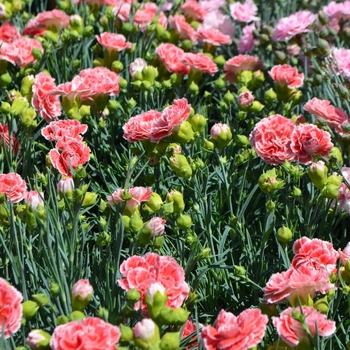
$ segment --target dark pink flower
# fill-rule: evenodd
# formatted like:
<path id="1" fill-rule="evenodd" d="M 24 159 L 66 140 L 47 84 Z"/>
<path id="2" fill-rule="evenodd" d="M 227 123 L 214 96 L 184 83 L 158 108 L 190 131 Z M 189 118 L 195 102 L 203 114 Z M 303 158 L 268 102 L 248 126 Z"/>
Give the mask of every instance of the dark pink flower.
<path id="1" fill-rule="evenodd" d="M 328 156 L 329 152 L 333 148 L 333 144 L 331 141 L 331 136 L 327 131 L 320 129 L 315 125 L 311 124 L 301 124 L 296 126 L 291 136 L 291 142 L 290 147 L 292 151 L 296 156 L 301 163 L 307 164 L 312 162 L 314 156 L 318 155 L 322 155 L 324 157 Z"/>
<path id="2" fill-rule="evenodd" d="M 207 326 L 202 328 L 201 337 L 205 350 L 225 350 L 244 350 L 255 347 L 263 340 L 268 322 L 268 317 L 262 314 L 259 309 L 246 309 L 237 317 L 231 313 L 221 310 L 213 326 Z"/>
<path id="3" fill-rule="evenodd" d="M 8 22 L 4 22 L 0 27 L 0 45 L 5 42 L 6 43 L 11 43 L 16 40 L 20 38 L 21 36 L 16 26 Z"/>
<path id="4" fill-rule="evenodd" d="M 334 321 L 327 320 L 325 315 L 317 311 L 315 308 L 307 306 L 304 306 L 294 309 L 290 307 L 282 312 L 279 317 L 272 317 L 272 321 L 277 330 L 277 332 L 283 341 L 293 347 L 297 346 L 302 339 L 307 339 L 309 336 L 303 327 L 301 320 L 305 323 L 308 329 L 308 333 L 313 337 L 320 336 L 330 336 L 336 331 L 336 325 Z M 297 314 L 300 317 L 296 317 Z"/>
<path id="5" fill-rule="evenodd" d="M 307 10 L 302 10 L 304 11 L 299 11 L 287 17 L 281 18 L 277 24 L 271 36 L 272 40 L 276 42 L 291 39 L 293 36 L 312 31 L 308 27 L 317 19 L 317 15 Z"/>
<path id="6" fill-rule="evenodd" d="M 238 46 L 238 50 L 239 54 L 249 53 L 253 51 L 255 46 L 255 42 L 253 32 L 256 28 L 254 22 L 253 24 L 246 26 L 243 28 L 241 37 Z"/>
<path id="7" fill-rule="evenodd" d="M 273 115 L 263 119 L 256 124 L 250 136 L 250 141 L 257 154 L 268 164 L 281 164 L 286 160 L 291 161 L 295 160 L 295 156 L 290 146 L 291 140 L 291 136 L 296 126 L 294 122 L 289 119 L 277 114 L 278 115 Z"/>
<path id="8" fill-rule="evenodd" d="M 154 253 L 149 253 L 144 256 L 146 257 L 134 256 L 130 257 L 121 264 L 120 271 L 123 276 L 123 278 L 117 281 L 120 287 L 127 291 L 131 289 L 136 288 L 141 295 L 142 309 L 146 310 L 146 306 L 144 298 L 151 284 L 158 282 L 162 284 L 166 291 L 168 298 L 166 306 L 176 308 L 180 307 L 189 294 L 190 289 L 188 285 L 185 281 L 185 276 L 183 268 L 171 257 L 167 256 L 160 256 Z M 140 306 L 139 303 L 134 305 L 137 310 Z"/>

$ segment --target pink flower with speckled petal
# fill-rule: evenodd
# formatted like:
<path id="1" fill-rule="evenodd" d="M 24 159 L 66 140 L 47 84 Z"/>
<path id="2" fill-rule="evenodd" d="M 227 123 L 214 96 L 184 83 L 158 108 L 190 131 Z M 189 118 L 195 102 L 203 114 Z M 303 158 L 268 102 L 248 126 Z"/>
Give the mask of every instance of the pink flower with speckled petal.
<path id="1" fill-rule="evenodd" d="M 295 13 L 287 17 L 280 19 L 275 28 L 271 36 L 271 39 L 276 42 L 290 39 L 298 34 L 306 33 L 312 31 L 308 27 L 317 19 L 317 15 L 307 10 L 303 10 Z"/>
<path id="2" fill-rule="evenodd" d="M 144 256 L 146 257 L 134 256 L 130 257 L 121 264 L 120 271 L 123 276 L 123 278 L 117 281 L 120 287 L 127 291 L 131 289 L 136 288 L 141 295 L 142 310 L 146 310 L 145 297 L 149 288 L 153 283 L 158 282 L 162 284 L 166 291 L 168 298 L 166 306 L 176 308 L 180 307 L 188 296 L 190 289 L 188 285 L 185 281 L 185 276 L 183 268 L 171 257 L 167 256 L 161 256 L 155 253 L 149 253 Z M 135 309 L 140 309 L 140 303 L 135 304 Z"/>
<path id="3" fill-rule="evenodd" d="M 291 136 L 296 126 L 293 121 L 283 116 L 276 114 L 263 119 L 256 124 L 250 136 L 250 141 L 257 154 L 268 164 L 280 164 L 287 160 L 293 162 L 296 158 L 290 146 L 291 140 Z"/>
<path id="4" fill-rule="evenodd" d="M 314 338 L 317 336 L 330 336 L 336 331 L 336 323 L 333 321 L 327 320 L 325 315 L 317 311 L 315 308 L 307 306 L 302 306 L 293 310 L 291 307 L 281 312 L 280 317 L 272 317 L 272 321 L 277 330 L 278 333 L 283 341 L 293 347 L 297 346 L 302 339 L 308 339 L 310 334 Z M 308 329 L 309 335 L 307 334 L 302 325 L 301 319 L 303 319 Z M 296 315 L 299 315 L 300 320 L 296 320 Z"/>
<path id="5" fill-rule="evenodd" d="M 329 132 L 318 128 L 316 125 L 310 124 L 299 124 L 294 130 L 291 136 L 291 142 L 290 147 L 292 151 L 296 156 L 300 162 L 304 164 L 308 164 L 312 162 L 314 156 L 319 155 L 326 157 L 329 153 L 333 146 Z"/>
<path id="6" fill-rule="evenodd" d="M 17 203 L 24 199 L 27 193 L 27 187 L 26 182 L 22 179 L 20 175 L 16 173 L 10 173 L 6 174 L 0 174 L 0 193 L 6 195 L 7 199 L 13 203 Z M 1 317 L 1 312 L 0 315 Z"/>
<path id="7" fill-rule="evenodd" d="M 240 350 L 244 350 L 252 348 L 258 345 L 263 340 L 268 322 L 268 317 L 262 314 L 260 309 L 247 309 L 242 312 L 237 317 L 232 313 L 221 310 L 213 326 L 207 326 L 202 328 L 201 337 L 205 350 L 231 349 Z"/>
<path id="8" fill-rule="evenodd" d="M 86 124 L 82 124 L 77 120 L 61 120 L 52 122 L 41 130 L 41 133 L 44 138 L 49 141 L 57 141 L 66 136 L 73 138 L 79 141 L 82 141 L 83 137 L 79 134 L 83 134 L 87 131 L 88 127 Z"/>

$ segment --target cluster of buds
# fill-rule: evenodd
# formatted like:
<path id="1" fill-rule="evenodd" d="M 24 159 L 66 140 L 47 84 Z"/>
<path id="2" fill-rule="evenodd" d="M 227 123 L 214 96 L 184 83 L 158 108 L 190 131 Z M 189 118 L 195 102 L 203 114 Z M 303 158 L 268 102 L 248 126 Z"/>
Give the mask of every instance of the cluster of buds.
<path id="1" fill-rule="evenodd" d="M 149 91 L 155 83 L 158 76 L 158 68 L 148 65 L 146 61 L 141 58 L 137 58 L 134 62 L 130 64 L 129 70 L 132 77 L 132 85 L 136 88 L 145 91 Z"/>
<path id="2" fill-rule="evenodd" d="M 328 176 L 328 169 L 323 161 L 319 161 L 316 163 L 312 163 L 309 168 L 308 173 L 311 180 L 315 187 L 321 190 L 321 195 L 329 199 L 334 199 L 338 197 L 339 193 L 339 189 L 341 185 L 342 181 L 342 176 L 335 174 Z"/>

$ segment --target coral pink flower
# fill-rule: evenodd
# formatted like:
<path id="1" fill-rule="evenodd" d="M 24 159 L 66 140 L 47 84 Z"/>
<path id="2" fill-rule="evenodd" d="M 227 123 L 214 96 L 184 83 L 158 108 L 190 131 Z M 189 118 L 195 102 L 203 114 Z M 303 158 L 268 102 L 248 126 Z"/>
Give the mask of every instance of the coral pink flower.
<path id="1" fill-rule="evenodd" d="M 338 252 L 334 249 L 332 244 L 328 242 L 318 239 L 310 239 L 307 237 L 303 237 L 297 240 L 296 240 L 293 246 L 293 251 L 295 255 L 292 261 L 291 265 L 294 269 L 298 269 L 302 266 L 306 266 L 309 268 L 319 270 L 324 269 L 330 274 L 336 267 L 336 263 L 339 256 Z"/>
<path id="2" fill-rule="evenodd" d="M 56 327 L 52 336 L 50 343 L 50 347 L 54 350 L 66 350 L 89 349 L 94 349 L 115 350 L 121 334 L 118 327 L 105 322 L 101 319 L 96 317 L 88 317 L 80 321 L 72 321 L 60 326 Z"/>
<path id="3" fill-rule="evenodd" d="M 77 120 L 61 120 L 57 121 L 52 122 L 41 130 L 41 133 L 44 138 L 49 141 L 57 141 L 66 136 L 76 139 L 78 141 L 82 141 L 83 137 L 79 134 L 83 134 L 87 131 L 88 127 L 86 124 L 82 124 Z"/>
<path id="4" fill-rule="evenodd" d="M 253 32 L 256 28 L 254 22 L 253 24 L 246 26 L 243 28 L 241 37 L 238 46 L 238 52 L 241 54 L 245 53 L 249 53 L 253 51 L 255 46 L 255 42 Z"/>
<path id="5" fill-rule="evenodd" d="M 155 120 L 158 120 L 161 116 L 161 112 L 156 111 L 151 109 L 150 111 L 137 115 L 133 117 L 123 126 L 123 130 L 124 134 L 123 137 L 130 142 L 134 142 L 149 139 L 151 138 L 152 127 Z"/>
<path id="6" fill-rule="evenodd" d="M 184 51 L 175 45 L 170 43 L 163 43 L 158 46 L 155 51 L 168 71 L 172 73 L 188 74 L 190 70 L 190 67 L 183 64 L 181 60 L 184 54 Z"/>
<path id="7" fill-rule="evenodd" d="M 295 156 L 290 147 L 291 140 L 291 136 L 296 126 L 293 121 L 277 114 L 278 115 L 273 115 L 263 119 L 256 124 L 250 136 L 250 141 L 257 154 L 268 164 L 281 164 L 286 160 L 291 161 L 295 160 Z"/>
<path id="8" fill-rule="evenodd" d="M 0 44 L 4 42 L 7 43 L 11 43 L 16 40 L 20 38 L 21 36 L 16 26 L 8 22 L 4 22 L 0 27 Z"/>
<path id="9" fill-rule="evenodd" d="M 152 142 L 157 142 L 166 137 L 171 135 L 174 127 L 178 125 L 182 122 L 187 119 L 190 114 L 191 106 L 188 102 L 186 98 L 174 100 L 172 105 L 164 109 L 160 117 L 153 122 L 150 138 Z"/>
<path id="10" fill-rule="evenodd" d="M 70 139 L 65 143 L 63 148 L 61 148 L 60 143 L 63 139 L 60 139 L 56 147 L 63 151 L 61 153 L 56 149 L 50 149 L 49 156 L 52 164 L 63 176 L 72 176 L 71 170 L 75 170 L 79 165 L 82 165 L 89 161 L 91 149 L 80 142 L 74 139 Z"/>
<path id="11" fill-rule="evenodd" d="M 339 211 L 344 210 L 350 215 L 350 190 L 344 182 L 340 185 L 338 197 L 337 199 L 338 203 L 338 209 Z M 349 184 L 350 182 L 350 168 L 348 167 L 343 167 L 342 170 L 342 174 L 345 179 Z"/>
<path id="12" fill-rule="evenodd" d="M 168 298 L 166 306 L 176 308 L 180 307 L 188 296 L 190 289 L 188 285 L 185 281 L 185 276 L 183 268 L 171 257 L 167 256 L 160 256 L 154 253 L 149 253 L 144 256 L 146 257 L 134 256 L 130 257 L 121 264 L 120 271 L 124 277 L 117 281 L 120 287 L 127 291 L 131 289 L 136 288 L 141 295 L 142 309 L 146 309 L 144 298 L 151 284 L 158 282 L 162 284 L 166 291 Z M 140 305 L 139 303 L 135 305 L 135 309 L 139 309 Z"/>
<path id="13" fill-rule="evenodd" d="M 51 94 L 56 88 L 55 80 L 47 74 L 42 72 L 36 75 L 32 88 L 33 94 L 32 100 L 32 104 L 34 107 L 47 122 L 49 122 L 53 119 L 57 119 L 61 114 L 61 105 L 58 96 L 52 95 Z"/>
<path id="14" fill-rule="evenodd" d="M 211 75 L 215 74 L 218 70 L 218 68 L 216 64 L 207 56 L 202 53 L 185 53 L 182 58 L 181 61 L 183 63 L 190 66 L 195 69 L 199 71 L 207 73 Z"/>
<path id="15" fill-rule="evenodd" d="M 307 326 L 310 335 L 315 338 L 317 335 L 322 336 L 330 336 L 335 332 L 336 328 L 335 322 L 326 319 L 326 315 L 322 314 L 312 307 L 306 306 L 302 306 L 302 307 L 294 309 L 290 307 L 282 312 L 279 317 L 272 317 L 272 321 L 277 330 L 277 332 L 280 336 L 282 340 L 292 347 L 297 346 L 302 339 L 308 339 L 308 335 L 304 329 L 301 322 L 295 318 L 295 313 L 300 314 L 300 319 L 304 319 L 304 321 Z"/>
<path id="16" fill-rule="evenodd" d="M 296 156 L 301 163 L 307 164 L 313 161 L 313 156 L 320 155 L 326 157 L 329 153 L 333 146 L 329 132 L 318 128 L 316 125 L 310 124 L 299 124 L 294 130 L 291 136 L 291 142 L 290 147 L 292 151 Z"/>
<path id="17" fill-rule="evenodd" d="M 0 312 L 1 328 L 1 332 L 4 336 L 5 339 L 9 338 L 13 334 L 17 332 L 20 328 L 21 324 L 22 312 L 22 303 L 23 297 L 21 293 L 14 287 L 9 285 L 9 283 L 4 279 L 0 277 Z"/>
<path id="18" fill-rule="evenodd" d="M 188 17 L 192 18 L 194 20 L 201 22 L 203 21 L 208 13 L 201 5 L 200 3 L 199 3 L 195 0 L 187 0 L 184 4 L 180 6 L 180 10 Z"/>
<path id="19" fill-rule="evenodd" d="M 120 77 L 114 72 L 104 67 L 96 67 L 94 68 L 90 68 L 80 71 L 79 76 L 83 79 L 83 83 L 85 87 L 89 89 L 89 93 L 81 95 L 82 100 L 86 99 L 90 99 L 95 96 L 100 95 L 109 95 L 109 96 L 118 94 L 120 91 L 119 83 Z"/>
<path id="20" fill-rule="evenodd" d="M 197 44 L 197 36 L 196 32 L 193 28 L 186 20 L 185 16 L 181 15 L 175 15 L 169 17 L 169 23 L 171 28 L 176 30 L 180 35 L 180 38 L 183 40 L 189 39 L 190 40 L 195 44 Z"/>
<path id="21" fill-rule="evenodd" d="M 63 96 L 67 98 L 73 103 L 74 98 L 78 97 L 82 99 L 85 97 L 86 100 L 89 95 L 90 89 L 90 88 L 84 85 L 84 79 L 78 75 L 79 76 L 75 76 L 71 82 L 67 82 L 59 85 L 50 93 L 53 95 L 59 95 Z"/>
<path id="22" fill-rule="evenodd" d="M 128 21 L 130 17 L 131 8 L 131 4 L 126 2 L 119 2 L 113 6 L 113 13 L 114 13 L 116 17 L 123 21 Z"/>
<path id="23" fill-rule="evenodd" d="M 152 230 L 151 235 L 153 237 L 160 236 L 164 234 L 166 220 L 163 219 L 159 217 L 153 217 L 148 223 L 145 227 L 146 229 L 150 229 Z"/>
<path id="24" fill-rule="evenodd" d="M 34 211 L 40 204 L 40 206 L 44 206 L 43 196 L 43 192 L 33 191 L 28 191 L 25 196 L 25 201 Z"/>
<path id="25" fill-rule="evenodd" d="M 298 73 L 298 70 L 294 67 L 291 66 L 287 64 L 282 64 L 284 65 L 277 65 L 273 67 L 269 73 L 271 77 L 277 84 L 282 85 L 286 85 L 289 89 L 296 88 L 297 88 L 303 85 L 304 75 L 303 73 Z"/>
<path id="26" fill-rule="evenodd" d="M 261 314 L 260 309 L 246 309 L 239 315 L 237 317 L 231 313 L 221 310 L 213 326 L 207 326 L 202 328 L 201 337 L 205 350 L 225 350 L 244 350 L 252 348 L 258 345 L 263 340 L 268 322 L 268 316 Z"/>
<path id="27" fill-rule="evenodd" d="M 307 10 L 303 10 L 295 13 L 287 17 L 281 18 L 278 22 L 271 36 L 271 39 L 276 42 L 290 39 L 298 34 L 306 33 L 312 31 L 308 27 L 317 19 L 317 15 Z"/>
<path id="28" fill-rule="evenodd" d="M 335 107 L 331 105 L 330 101 L 326 100 L 321 100 L 316 97 L 310 100 L 304 105 L 304 109 L 313 115 L 318 119 L 325 119 L 329 127 L 334 128 L 339 128 L 344 122 L 349 124 L 350 120 L 347 115 L 342 109 Z"/>
<path id="29" fill-rule="evenodd" d="M 144 59 L 140 58 L 136 58 L 131 64 L 130 62 L 129 69 L 130 75 L 133 77 L 136 73 L 137 72 L 142 72 L 143 68 L 147 67 L 148 65 L 146 61 Z"/>
<path id="30" fill-rule="evenodd" d="M 230 5 L 230 12 L 232 17 L 236 20 L 240 22 L 246 22 L 257 21 L 260 19 L 254 15 L 258 14 L 257 13 L 258 7 L 254 4 L 253 0 L 246 0 L 243 4 L 239 2 L 234 2 L 234 3 Z"/>
<path id="31" fill-rule="evenodd" d="M 148 188 L 139 186 L 139 187 L 130 188 L 126 192 L 132 195 L 132 198 L 128 199 L 126 203 L 126 208 L 131 212 L 135 211 L 135 210 L 141 203 L 149 200 L 151 196 L 152 192 L 152 190 L 149 186 Z M 111 205 L 120 204 L 123 202 L 122 195 L 125 191 L 124 189 L 117 189 L 117 190 L 113 192 L 111 196 L 107 196 L 108 203 Z"/>
<path id="32" fill-rule="evenodd" d="M 199 26 L 197 30 L 197 34 L 198 40 L 202 43 L 208 43 L 208 44 L 216 46 L 227 45 L 231 44 L 232 41 L 230 36 L 222 33 L 219 29 L 212 28 L 208 28 L 204 26 Z"/>
<path id="33" fill-rule="evenodd" d="M 225 76 L 225 80 L 232 82 L 236 82 L 236 76 L 243 71 L 249 70 L 250 71 L 254 71 L 259 70 L 264 68 L 262 61 L 256 56 L 244 55 L 239 55 L 230 59 L 225 63 L 224 68 Z"/>
<path id="34" fill-rule="evenodd" d="M 35 63 L 37 61 L 32 54 L 33 49 L 35 48 L 42 52 L 44 51 L 42 46 L 39 41 L 29 38 L 20 38 L 10 43 L 3 43 L 0 47 L 0 60 L 6 60 L 11 63 L 20 67 L 23 67 L 29 64 Z"/>
<path id="35" fill-rule="evenodd" d="M 183 330 L 182 335 L 182 339 L 184 339 L 191 335 L 192 334 L 197 331 L 197 328 L 195 323 L 190 319 L 188 319 L 185 324 Z M 185 349 L 187 350 L 195 348 L 199 347 L 198 346 L 198 341 L 194 341 L 197 340 L 197 336 L 195 334 L 191 340 L 191 344 Z M 204 326 L 201 324 L 199 324 L 199 327 L 201 328 Z"/>
<path id="36" fill-rule="evenodd" d="M 147 2 L 149 3 L 142 3 L 140 7 L 136 12 L 133 18 L 133 20 L 134 24 L 138 25 L 143 32 L 149 24 L 150 25 L 154 17 L 157 15 L 158 11 L 158 7 L 155 3 L 151 2 Z M 158 16 L 158 23 L 164 27 L 168 26 L 167 25 L 167 19 L 163 12 L 160 12 Z"/>
<path id="37" fill-rule="evenodd" d="M 323 294 L 335 288 L 333 284 L 329 283 L 329 273 L 325 270 L 319 270 L 311 269 L 306 266 L 302 266 L 297 270 L 291 268 L 285 272 L 273 274 L 264 288 L 264 294 L 263 298 L 265 303 L 271 304 L 287 302 L 287 300 L 292 304 L 298 304 L 299 299 L 305 302 L 310 294 L 312 299 L 318 291 Z"/>
<path id="38" fill-rule="evenodd" d="M 25 198 L 27 191 L 27 187 L 26 182 L 22 179 L 20 175 L 15 173 L 10 173 L 6 174 L 0 174 L 0 193 L 5 194 L 8 200 L 9 200 L 14 203 L 18 203 L 20 201 Z"/>
<path id="39" fill-rule="evenodd" d="M 45 32 L 48 29 L 44 26 L 38 26 L 35 19 L 33 18 L 34 19 L 30 19 L 24 28 L 22 32 L 22 35 L 34 37 L 39 36 L 43 36 Z"/>
<path id="40" fill-rule="evenodd" d="M 133 47 L 131 42 L 127 42 L 125 36 L 121 34 L 112 33 L 106 32 L 100 34 L 100 36 L 96 35 L 96 38 L 100 45 L 104 47 L 109 51 L 113 50 L 120 51 Z"/>

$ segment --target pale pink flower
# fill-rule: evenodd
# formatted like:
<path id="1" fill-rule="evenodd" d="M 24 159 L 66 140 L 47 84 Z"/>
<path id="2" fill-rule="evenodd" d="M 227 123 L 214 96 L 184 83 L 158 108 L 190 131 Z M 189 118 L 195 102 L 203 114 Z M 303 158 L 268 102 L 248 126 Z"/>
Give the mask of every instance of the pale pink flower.
<path id="1" fill-rule="evenodd" d="M 298 34 L 306 33 L 312 31 L 308 27 L 317 19 L 317 15 L 307 10 L 302 10 L 304 11 L 299 11 L 287 17 L 281 18 L 278 22 L 271 36 L 271 39 L 276 42 L 290 39 Z"/>
<path id="2" fill-rule="evenodd" d="M 246 0 L 243 4 L 239 2 L 234 2 L 234 3 L 230 5 L 230 12 L 232 17 L 236 20 L 240 22 L 246 22 L 257 21 L 260 19 L 256 16 L 258 9 L 256 5 L 255 5 L 253 0 Z"/>
<path id="3" fill-rule="evenodd" d="M 247 70 L 252 71 L 256 71 L 264 68 L 263 63 L 257 56 L 243 55 L 239 55 L 230 59 L 226 62 L 224 66 L 225 80 L 232 82 L 236 82 L 236 76 L 243 71 Z"/>
<path id="4" fill-rule="evenodd" d="M 334 48 L 331 53 L 331 57 L 334 59 L 334 63 L 330 68 L 331 73 L 340 71 L 344 76 L 345 78 L 349 79 L 350 77 L 350 50 L 343 48 Z"/>
<path id="5" fill-rule="evenodd" d="M 228 15 L 224 15 L 220 10 L 216 9 L 217 10 L 214 9 L 209 12 L 205 17 L 201 25 L 204 28 L 208 30 L 212 29 L 216 29 L 220 31 L 222 33 L 230 37 L 231 38 L 233 38 L 235 33 L 235 26 L 232 20 Z"/>
<path id="6" fill-rule="evenodd" d="M 340 185 L 338 197 L 337 199 L 338 203 L 338 209 L 339 211 L 343 210 L 347 212 L 350 216 L 350 190 L 344 182 Z M 350 182 L 350 168 L 348 167 L 343 167 L 342 170 L 342 174 L 345 179 L 349 184 Z"/>
<path id="7" fill-rule="evenodd" d="M 79 280 L 74 284 L 72 288 L 71 293 L 72 298 L 78 298 L 78 297 L 83 300 L 85 300 L 90 299 L 93 293 L 93 288 L 90 283 L 89 280 L 85 279 L 80 279 L 82 280 Z"/>
<path id="8" fill-rule="evenodd" d="M 152 189 L 150 187 L 146 188 L 146 187 L 137 186 L 127 190 L 126 193 L 128 193 L 133 196 L 132 197 L 126 201 L 126 207 L 130 212 L 134 212 L 139 205 L 143 202 L 148 201 L 150 198 L 152 193 Z M 111 196 L 107 196 L 108 203 L 111 205 L 120 204 L 123 202 L 122 195 L 125 191 L 124 189 L 117 189 L 117 190 L 113 192 Z"/>
<path id="9" fill-rule="evenodd" d="M 224 310 L 221 310 L 213 326 L 204 326 L 200 336 L 205 350 L 231 349 L 240 350 L 244 350 L 252 348 L 258 345 L 263 339 L 265 335 L 266 328 L 268 321 L 268 317 L 262 314 L 259 309 L 247 309 L 242 312 L 237 317 L 233 314 Z"/>
<path id="10" fill-rule="evenodd" d="M 143 320 L 137 323 L 136 324 L 133 329 L 133 333 L 134 337 L 140 339 L 144 341 L 147 341 L 147 339 L 152 338 L 157 330 L 158 326 L 156 325 L 152 319 L 144 318 Z"/>
<path id="11" fill-rule="evenodd" d="M 253 32 L 256 28 L 254 22 L 253 24 L 246 26 L 243 28 L 241 37 L 238 46 L 238 52 L 241 54 L 245 53 L 249 53 L 253 51 L 255 46 L 255 42 Z"/>
<path id="12" fill-rule="evenodd" d="M 201 22 L 203 21 L 205 17 L 208 13 L 201 5 L 200 3 L 199 3 L 195 0 L 187 0 L 184 4 L 180 6 L 180 10 L 188 17 L 192 18 L 194 20 Z"/>
<path id="13" fill-rule="evenodd" d="M 74 181 L 72 177 L 63 177 L 57 184 L 57 188 L 58 192 L 65 194 L 66 193 L 73 190 L 75 188 L 74 183 Z"/>
<path id="14" fill-rule="evenodd" d="M 165 228 L 165 226 L 166 220 L 163 219 L 159 217 L 154 217 L 146 224 L 145 228 L 147 229 L 151 229 L 151 236 L 154 237 L 163 235 Z"/>
<path id="15" fill-rule="evenodd" d="M 196 32 L 192 26 L 187 22 L 185 16 L 181 15 L 175 15 L 169 17 L 169 24 L 171 28 L 175 30 L 180 34 L 180 38 L 183 40 L 189 39 L 190 40 L 195 44 L 197 44 L 197 36 Z"/>
<path id="16" fill-rule="evenodd" d="M 130 75 L 133 77 L 136 73 L 137 72 L 142 72 L 143 68 L 147 67 L 148 65 L 146 61 L 144 59 L 140 58 L 136 58 L 131 64 L 130 62 L 129 69 Z"/>
<path id="17" fill-rule="evenodd" d="M 202 53 L 185 53 L 180 61 L 186 65 L 188 65 L 193 69 L 206 73 L 213 75 L 218 71 L 218 68 L 216 64 L 207 56 Z"/>
<path id="18" fill-rule="evenodd" d="M 220 30 L 213 28 L 208 28 L 202 25 L 200 26 L 199 26 L 197 30 L 197 34 L 198 40 L 202 43 L 207 43 L 214 46 L 228 45 L 231 44 L 232 40 L 230 36 L 222 33 Z"/>
<path id="19" fill-rule="evenodd" d="M 238 104 L 242 106 L 243 107 L 250 107 L 253 102 L 255 98 L 251 91 L 243 91 L 238 97 Z"/>
<path id="20" fill-rule="evenodd" d="M 26 194 L 25 199 L 24 197 L 26 204 L 28 204 L 34 211 L 40 204 L 40 206 L 44 206 L 43 196 L 43 192 L 33 191 L 28 191 Z"/>
<path id="21" fill-rule="evenodd" d="M 82 124 L 77 120 L 60 120 L 58 121 L 54 121 L 52 122 L 41 130 L 41 133 L 44 138 L 49 141 L 57 141 L 64 137 L 70 137 L 82 142 L 83 137 L 79 134 L 83 134 L 87 131 L 88 127 L 86 124 Z"/>
<path id="22" fill-rule="evenodd" d="M 226 1 L 224 0 L 199 0 L 198 3 L 200 4 L 201 8 L 208 12 L 209 15 L 211 11 L 215 11 L 226 5 Z M 205 18 L 204 19 L 205 21 Z"/>
<path id="23" fill-rule="evenodd" d="M 295 313 L 299 314 L 301 319 L 303 319 L 308 329 L 310 335 L 315 338 L 317 336 L 329 336 L 336 332 L 336 323 L 333 321 L 327 320 L 325 315 L 317 311 L 315 308 L 307 306 L 301 306 L 301 307 L 294 309 L 290 307 L 282 312 L 279 317 L 272 317 L 272 321 L 277 330 L 277 332 L 283 341 L 293 347 L 297 346 L 302 339 L 308 339 L 309 336 L 303 327 L 301 322 L 295 318 Z"/>
<path id="24" fill-rule="evenodd" d="M 350 259 L 350 242 L 348 242 L 346 246 L 343 250 L 339 249 L 338 251 L 341 262 L 344 266 Z"/>

